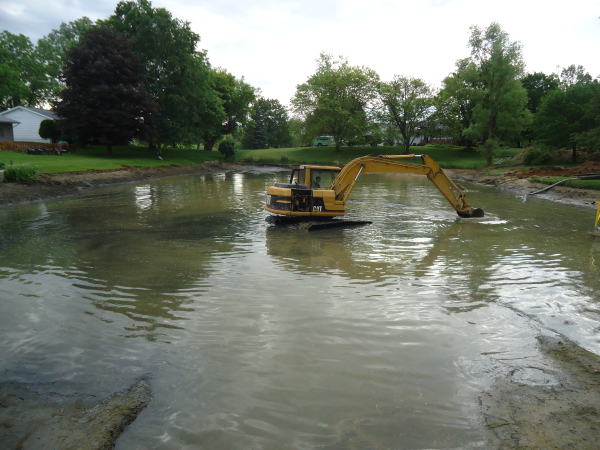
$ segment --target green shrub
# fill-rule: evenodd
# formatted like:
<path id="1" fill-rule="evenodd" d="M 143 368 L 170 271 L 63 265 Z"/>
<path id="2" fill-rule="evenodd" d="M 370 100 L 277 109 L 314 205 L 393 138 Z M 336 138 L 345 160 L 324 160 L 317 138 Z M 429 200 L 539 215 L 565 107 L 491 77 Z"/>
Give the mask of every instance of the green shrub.
<path id="1" fill-rule="evenodd" d="M 219 144 L 218 150 L 225 158 L 229 158 L 234 156 L 235 154 L 235 144 L 233 141 L 225 140 Z"/>
<path id="2" fill-rule="evenodd" d="M 10 182 L 32 182 L 38 180 L 39 176 L 38 168 L 26 164 L 18 166 L 19 165 L 10 165 L 5 168 L 5 181 Z"/>
<path id="3" fill-rule="evenodd" d="M 54 143 L 59 141 L 62 133 L 58 121 L 50 119 L 46 119 L 41 122 L 38 133 L 43 139 L 50 139 Z"/>
<path id="4" fill-rule="evenodd" d="M 523 163 L 526 165 L 541 165 L 551 163 L 553 158 L 551 154 L 546 150 L 541 149 L 537 148 L 533 148 L 527 152 L 523 157 Z"/>
<path id="5" fill-rule="evenodd" d="M 281 156 L 280 159 L 281 164 L 287 164 L 291 161 L 290 160 L 289 158 L 285 156 Z"/>

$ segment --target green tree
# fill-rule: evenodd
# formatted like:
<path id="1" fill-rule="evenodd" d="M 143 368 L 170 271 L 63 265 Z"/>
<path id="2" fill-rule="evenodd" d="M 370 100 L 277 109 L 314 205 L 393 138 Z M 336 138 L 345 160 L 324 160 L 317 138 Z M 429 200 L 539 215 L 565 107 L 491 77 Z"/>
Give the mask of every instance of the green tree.
<path id="1" fill-rule="evenodd" d="M 253 106 L 251 115 L 251 119 L 244 128 L 244 138 L 242 142 L 243 147 L 251 149 L 260 148 L 280 148 L 292 146 L 292 139 L 288 123 L 289 118 L 286 110 L 277 99 L 270 99 L 258 97 Z"/>
<path id="2" fill-rule="evenodd" d="M 160 156 L 163 143 L 190 142 L 209 128 L 213 128 L 223 114 L 211 83 L 211 74 L 205 53 L 195 50 L 201 38 L 190 29 L 190 23 L 172 17 L 171 13 L 163 8 L 154 8 L 149 0 L 119 2 L 114 14 L 105 22 L 117 30 L 135 39 L 134 50 L 140 59 L 146 75 L 143 81 L 143 87 L 156 103 L 159 109 L 153 120 L 157 154 Z"/>
<path id="3" fill-rule="evenodd" d="M 569 66 L 562 68 L 559 77 L 561 86 L 565 87 L 569 87 L 575 84 L 586 84 L 591 83 L 593 79 L 591 75 L 587 72 L 586 72 L 584 67 L 580 65 L 576 66 L 573 64 Z"/>
<path id="4" fill-rule="evenodd" d="M 300 118 L 294 117 L 288 120 L 288 125 L 292 141 L 290 145 L 293 147 L 300 147 L 309 146 L 311 143 L 311 137 L 308 135 L 305 121 Z"/>
<path id="5" fill-rule="evenodd" d="M 156 106 L 143 90 L 142 83 L 142 72 L 143 68 L 133 50 L 133 39 L 128 38 L 121 33 L 108 27 L 99 27 L 87 32 L 78 44 L 67 51 L 66 63 L 60 79 L 67 87 L 61 92 L 61 101 L 56 104 L 55 111 L 62 120 L 61 127 L 70 135 L 84 141 L 93 140 L 107 146 L 108 154 L 112 156 L 112 145 L 129 143 L 134 138 L 145 138 Z"/>
<path id="6" fill-rule="evenodd" d="M 577 162 L 577 148 L 581 141 L 594 127 L 597 123 L 593 114 L 588 113 L 591 106 L 590 101 L 598 94 L 598 82 L 564 85 L 560 88 L 552 91 L 542 100 L 533 121 L 533 128 L 538 138 L 546 144 L 558 148 L 572 148 L 572 161 Z"/>
<path id="7" fill-rule="evenodd" d="M 469 41 L 472 56 L 468 59 L 477 67 L 476 76 L 472 83 L 476 85 L 472 121 L 468 128 L 462 132 L 465 137 L 472 140 L 484 140 L 484 151 L 488 164 L 492 163 L 494 154 L 499 145 L 499 140 L 516 138 L 527 124 L 529 114 L 525 107 L 527 100 L 527 93 L 520 80 L 524 71 L 524 64 L 522 59 L 520 42 L 511 42 L 508 35 L 498 23 L 493 22 L 489 27 L 484 30 L 476 26 L 471 27 L 471 35 Z"/>
<path id="8" fill-rule="evenodd" d="M 47 82 L 44 75 L 44 68 L 37 55 L 35 47 L 31 42 L 29 38 L 21 34 L 16 35 L 4 30 L 0 35 L 0 72 L 2 76 L 0 84 L 0 106 L 3 110 L 18 106 L 37 106 L 44 101 Z"/>
<path id="9" fill-rule="evenodd" d="M 60 27 L 51 31 L 49 34 L 38 40 L 35 52 L 39 61 L 43 67 L 44 77 L 46 81 L 45 96 L 45 101 L 49 103 L 57 99 L 64 86 L 59 78 L 68 50 L 79 42 L 79 40 L 84 33 L 93 27 L 94 22 L 87 17 L 83 17 L 74 21 L 67 23 L 61 23 Z"/>
<path id="10" fill-rule="evenodd" d="M 340 152 L 340 146 L 343 140 L 350 140 L 363 135 L 371 120 L 370 114 L 377 96 L 377 88 L 379 81 L 379 77 L 376 72 L 368 68 L 349 65 L 345 57 L 340 56 L 338 61 L 334 61 L 333 55 L 322 53 L 317 61 L 317 71 L 303 84 L 298 86 L 295 94 L 291 101 L 295 112 L 304 118 L 310 135 L 315 136 L 320 134 L 333 136 L 335 143 L 335 152 Z"/>
<path id="11" fill-rule="evenodd" d="M 543 98 L 551 91 L 559 87 L 560 79 L 554 74 L 547 75 L 541 72 L 536 72 L 532 74 L 528 74 L 522 78 L 522 86 L 526 89 L 528 98 L 526 106 L 529 111 L 533 114 L 535 114 Z"/>
<path id="12" fill-rule="evenodd" d="M 541 72 L 536 72 L 532 74 L 528 74 L 521 80 L 523 86 L 526 90 L 528 99 L 526 107 L 531 114 L 535 114 L 543 98 L 552 90 L 558 88 L 560 81 L 556 74 L 547 75 Z M 520 147 L 520 140 L 527 140 L 531 146 L 534 134 L 530 121 L 522 132 L 517 146 Z"/>
<path id="13" fill-rule="evenodd" d="M 60 139 L 62 132 L 58 123 L 58 121 L 50 119 L 46 119 L 41 122 L 40 125 L 38 134 L 44 139 L 50 139 L 52 143 L 56 143 Z"/>
<path id="14" fill-rule="evenodd" d="M 267 129 L 265 122 L 264 112 L 259 109 L 255 109 L 251 116 L 251 121 L 244 127 L 244 135 L 242 141 L 242 148 L 247 149 L 264 149 L 269 148 Z"/>
<path id="15" fill-rule="evenodd" d="M 473 112 L 478 93 L 476 84 L 477 76 L 477 65 L 468 59 L 457 60 L 456 67 L 456 71 L 442 81 L 442 88 L 436 99 L 436 116 L 440 121 L 441 124 L 457 144 L 472 148 L 474 143 L 473 139 L 467 137 L 462 133 L 471 126 L 473 122 Z"/>
<path id="16" fill-rule="evenodd" d="M 591 127 L 589 130 L 583 131 L 576 136 L 577 144 L 589 150 L 600 150 L 600 94 L 599 81 L 595 79 L 590 89 L 592 92 L 591 98 L 586 106 L 586 110 L 584 118 L 587 120 Z"/>
<path id="17" fill-rule="evenodd" d="M 264 117 L 269 147 L 274 148 L 283 148 L 291 146 L 292 140 L 288 122 L 289 122 L 289 116 L 284 106 L 276 99 L 271 99 L 259 97 L 256 102 L 261 105 L 264 112 Z"/>
<path id="18" fill-rule="evenodd" d="M 383 119 L 401 134 L 405 154 L 409 153 L 410 149 L 421 130 L 426 124 L 433 112 L 434 100 L 434 93 L 433 88 L 422 80 L 417 78 L 396 75 L 392 81 L 381 84 L 380 93 L 384 107 L 383 112 Z"/>
<path id="19" fill-rule="evenodd" d="M 204 151 L 211 151 L 218 140 L 224 136 L 231 135 L 248 122 L 252 104 L 255 99 L 255 89 L 241 78 L 237 78 L 223 68 L 218 68 L 212 71 L 213 77 L 214 88 L 219 101 L 217 105 L 220 109 L 222 116 L 216 109 L 214 114 L 215 120 L 211 122 L 211 126 L 206 128 L 200 136 L 204 142 Z"/>

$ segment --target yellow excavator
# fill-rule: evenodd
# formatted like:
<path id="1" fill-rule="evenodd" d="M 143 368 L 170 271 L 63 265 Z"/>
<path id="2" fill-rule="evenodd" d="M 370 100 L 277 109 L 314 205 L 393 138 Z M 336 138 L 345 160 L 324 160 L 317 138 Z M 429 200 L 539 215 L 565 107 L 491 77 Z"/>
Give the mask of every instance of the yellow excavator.
<path id="1" fill-rule="evenodd" d="M 298 223 L 304 221 L 320 221 L 322 224 L 307 229 L 320 229 L 335 226 L 370 223 L 365 222 L 330 220 L 336 217 L 346 215 L 345 205 L 360 175 L 371 173 L 400 173 L 425 175 L 437 188 L 462 218 L 483 217 L 484 213 L 482 209 L 471 207 L 467 199 L 460 189 L 428 155 L 410 155 L 371 155 L 357 158 L 351 161 L 342 168 L 331 166 L 303 165 L 293 169 L 288 183 L 277 183 L 267 189 L 266 204 L 267 211 L 276 215 L 267 218 L 268 222 L 277 224 Z M 422 164 L 405 163 L 406 159 L 421 158 Z M 329 224 L 325 222 L 329 218 Z"/>

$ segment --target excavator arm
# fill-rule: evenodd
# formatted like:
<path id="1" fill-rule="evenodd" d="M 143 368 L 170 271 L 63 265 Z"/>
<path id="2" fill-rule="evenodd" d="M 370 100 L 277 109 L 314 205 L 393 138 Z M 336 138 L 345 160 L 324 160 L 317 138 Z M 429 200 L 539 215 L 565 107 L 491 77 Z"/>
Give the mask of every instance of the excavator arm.
<path id="1" fill-rule="evenodd" d="M 345 205 L 360 175 L 370 173 L 402 173 L 424 175 L 430 180 L 454 208 L 460 217 L 483 217 L 485 213 L 481 209 L 471 207 L 466 197 L 435 162 L 432 158 L 426 155 L 413 155 L 366 156 L 354 159 L 343 167 L 340 173 L 328 188 L 335 192 L 335 201 Z M 423 164 L 414 164 L 402 161 L 421 157 Z"/>

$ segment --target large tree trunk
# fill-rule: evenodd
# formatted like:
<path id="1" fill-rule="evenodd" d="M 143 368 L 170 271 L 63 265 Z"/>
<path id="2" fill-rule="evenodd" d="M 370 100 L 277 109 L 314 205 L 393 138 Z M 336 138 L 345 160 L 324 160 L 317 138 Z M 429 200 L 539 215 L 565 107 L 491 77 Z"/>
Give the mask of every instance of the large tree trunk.
<path id="1" fill-rule="evenodd" d="M 156 151 L 158 159 L 161 159 L 162 161 L 162 146 L 160 138 L 158 139 L 157 140 Z"/>
<path id="2" fill-rule="evenodd" d="M 493 163 L 493 147 L 492 140 L 488 139 L 485 144 L 486 152 L 486 164 L 490 167 Z"/>
<path id="3" fill-rule="evenodd" d="M 336 142 L 334 151 L 332 152 L 336 153 L 340 153 L 341 152 L 340 148 L 340 144 Z"/>
<path id="4" fill-rule="evenodd" d="M 494 123 L 494 117 L 493 110 L 491 107 L 490 112 L 490 117 L 488 123 L 488 138 L 485 143 L 486 151 L 487 165 L 489 166 L 493 164 L 493 142 L 492 137 L 493 139 Z"/>
<path id="5" fill-rule="evenodd" d="M 200 150 L 200 148 L 202 140 L 200 138 L 197 145 L 197 150 Z"/>
<path id="6" fill-rule="evenodd" d="M 204 150 L 207 151 L 212 151 L 214 146 L 217 141 L 219 137 L 217 136 L 205 141 L 204 146 Z"/>
<path id="7" fill-rule="evenodd" d="M 574 164 L 577 160 L 577 153 L 576 146 L 574 143 L 572 150 L 573 150 L 572 155 L 572 161 Z"/>

